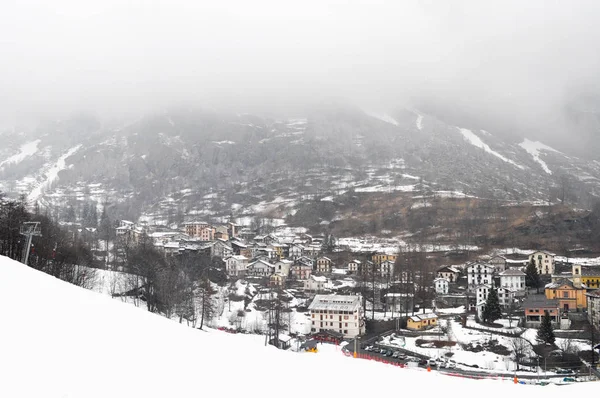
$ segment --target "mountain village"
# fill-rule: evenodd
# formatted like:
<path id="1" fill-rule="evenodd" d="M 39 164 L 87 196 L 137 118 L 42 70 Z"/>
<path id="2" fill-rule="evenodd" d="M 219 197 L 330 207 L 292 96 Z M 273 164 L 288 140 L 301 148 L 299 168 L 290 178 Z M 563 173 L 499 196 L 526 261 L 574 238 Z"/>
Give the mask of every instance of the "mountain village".
<path id="1" fill-rule="evenodd" d="M 450 257 L 445 258 L 448 263 L 431 269 L 423 264 L 408 264 L 412 261 L 429 261 L 427 255 L 403 261 L 409 251 L 402 248 L 353 248 L 339 245 L 333 236 L 311 236 L 301 229 L 285 227 L 273 228 L 267 233 L 231 222 L 215 225 L 200 221 L 191 221 L 176 230 L 125 221 L 119 221 L 115 241 L 102 258 L 102 251 L 95 252 L 99 259 L 109 260 L 106 272 L 128 273 L 119 262 L 119 249 L 148 238 L 164 257 L 178 256 L 189 252 L 206 256 L 223 275 L 222 287 L 215 290 L 218 308 L 209 324 L 226 332 L 265 334 L 268 341 L 282 349 L 317 352 L 317 342 L 344 343 L 348 355 L 376 358 L 403 366 L 415 365 L 442 370 L 520 375 L 539 379 L 541 374 L 573 380 L 574 375 L 596 378 L 597 354 L 593 355 L 591 347 L 599 348 L 600 337 L 593 333 L 600 325 L 600 265 L 599 259 L 578 257 L 568 258 L 542 250 L 516 250 L 480 257 L 476 261 L 452 262 Z M 279 296 L 284 303 L 280 313 L 265 303 Z M 540 340 L 540 330 L 549 327 L 552 337 L 545 341 Z M 272 329 L 273 317 L 285 319 Z"/>

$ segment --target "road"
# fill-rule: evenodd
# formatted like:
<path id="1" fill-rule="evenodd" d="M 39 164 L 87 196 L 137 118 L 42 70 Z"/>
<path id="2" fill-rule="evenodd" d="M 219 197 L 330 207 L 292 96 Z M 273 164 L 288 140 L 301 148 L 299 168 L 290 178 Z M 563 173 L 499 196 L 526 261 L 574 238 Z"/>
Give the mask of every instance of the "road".
<path id="1" fill-rule="evenodd" d="M 407 355 L 407 359 L 404 360 L 386 356 L 377 351 L 367 351 L 362 347 L 358 348 L 358 354 L 362 357 L 369 357 L 378 360 L 401 364 L 408 367 L 418 367 L 417 363 L 419 359 L 427 359 L 427 357 L 409 351 L 398 347 L 388 347 L 381 345 L 375 345 L 375 346 L 401 352 Z M 451 369 L 447 368 L 434 368 L 430 370 L 450 375 L 471 378 L 497 378 L 514 379 L 514 373 L 505 372 L 501 373 L 496 373 L 460 368 Z M 536 374 L 538 373 L 524 374 L 521 371 L 517 379 L 522 380 L 545 380 L 544 373 Z M 347 344 L 348 352 L 352 353 L 354 348 L 353 343 Z M 573 377 L 575 376 L 555 375 L 557 376 L 549 376 L 553 378 L 568 377 Z M 426 366 L 420 366 L 424 368 Z"/>

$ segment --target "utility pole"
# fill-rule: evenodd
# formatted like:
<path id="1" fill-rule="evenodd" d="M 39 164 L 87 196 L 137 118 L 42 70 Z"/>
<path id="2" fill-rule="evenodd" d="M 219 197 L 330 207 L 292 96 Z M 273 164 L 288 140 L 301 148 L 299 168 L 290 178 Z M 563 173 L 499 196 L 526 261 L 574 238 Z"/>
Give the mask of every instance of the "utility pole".
<path id="1" fill-rule="evenodd" d="M 32 240 L 33 236 L 42 236 L 40 229 L 40 222 L 23 222 L 20 228 L 20 234 L 25 236 L 26 238 L 25 254 L 23 263 L 28 266 L 28 262 L 31 249 Z"/>

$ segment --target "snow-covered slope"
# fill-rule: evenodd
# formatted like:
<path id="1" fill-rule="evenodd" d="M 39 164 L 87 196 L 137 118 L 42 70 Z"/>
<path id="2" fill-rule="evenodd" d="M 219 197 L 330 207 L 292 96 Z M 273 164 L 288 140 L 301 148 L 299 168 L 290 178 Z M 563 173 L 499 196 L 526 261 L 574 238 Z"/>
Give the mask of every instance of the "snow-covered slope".
<path id="1" fill-rule="evenodd" d="M 540 151 L 556 152 L 560 152 L 538 141 L 532 141 L 528 139 L 523 139 L 525 140 L 518 145 L 526 150 L 533 158 L 538 164 L 540 164 L 544 171 L 548 174 L 552 174 L 552 172 L 549 168 L 545 161 L 540 158 Z"/>
<path id="2" fill-rule="evenodd" d="M 463 136 L 465 140 L 466 140 L 471 144 L 477 147 L 482 149 L 486 152 L 491 154 L 502 160 L 515 166 L 520 169 L 523 169 L 523 166 L 519 165 L 512 160 L 509 159 L 497 152 L 491 149 L 488 144 L 484 143 L 481 138 L 468 129 L 462 128 L 457 128 Z"/>
<path id="3" fill-rule="evenodd" d="M 0 168 L 7 164 L 18 163 L 24 159 L 36 153 L 38 149 L 38 146 L 41 140 L 39 139 L 23 144 L 20 149 L 19 152 L 0 162 Z"/>
<path id="4" fill-rule="evenodd" d="M 428 395 L 445 395 L 450 391 L 459 391 L 462 397 L 477 397 L 493 389 L 499 395 L 517 394 L 524 396 L 541 393 L 547 398 L 561 397 L 567 394 L 593 394 L 597 389 L 595 383 L 584 383 L 567 387 L 514 385 L 511 381 L 478 381 L 456 378 L 414 369 L 404 369 L 347 357 L 334 349 L 325 349 L 316 354 L 286 352 L 262 345 L 262 339 L 255 336 L 229 335 L 216 331 L 204 332 L 187 327 L 98 293 L 72 286 L 6 258 L 0 256 L 0 298 L 4 304 L 1 333 L 0 397 L 162 397 L 231 396 L 242 394 L 246 398 L 280 396 L 283 391 L 291 391 L 291 396 L 301 396 L 317 390 L 319 396 L 339 395 L 342 388 L 346 397 L 382 395 L 407 386 L 426 386 Z M 353 375 L 361 375 L 361 381 L 353 381 Z"/>

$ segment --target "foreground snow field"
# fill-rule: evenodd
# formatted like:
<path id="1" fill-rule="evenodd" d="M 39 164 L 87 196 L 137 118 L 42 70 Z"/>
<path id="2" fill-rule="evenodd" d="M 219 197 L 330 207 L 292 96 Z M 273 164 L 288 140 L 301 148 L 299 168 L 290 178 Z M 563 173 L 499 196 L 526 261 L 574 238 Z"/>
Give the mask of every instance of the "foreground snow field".
<path id="1" fill-rule="evenodd" d="M 342 391 L 345 397 L 359 397 L 422 388 L 429 395 L 447 394 L 455 390 L 465 397 L 477 397 L 494 389 L 494 394 L 515 394 L 519 397 L 541 392 L 545 398 L 562 397 L 566 394 L 585 394 L 597 391 L 598 383 L 584 383 L 567 386 L 543 386 L 516 385 L 509 381 L 461 379 L 419 369 L 406 369 L 344 356 L 334 347 L 327 347 L 316 354 L 287 352 L 264 346 L 260 336 L 226 334 L 218 331 L 199 331 L 103 295 L 70 285 L 0 256 L 0 298 L 4 304 L 2 316 L 0 363 L 0 397 L 153 397 L 230 396 L 243 394 L 245 398 L 279 396 L 285 391 L 292 396 L 302 396 L 318 391 L 318 396 L 337 395 Z"/>

